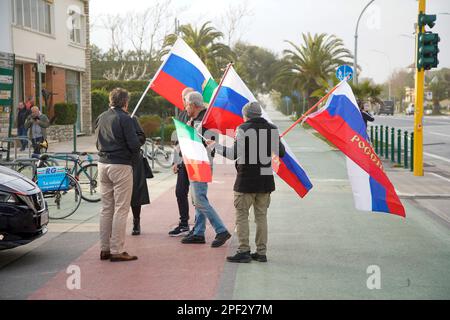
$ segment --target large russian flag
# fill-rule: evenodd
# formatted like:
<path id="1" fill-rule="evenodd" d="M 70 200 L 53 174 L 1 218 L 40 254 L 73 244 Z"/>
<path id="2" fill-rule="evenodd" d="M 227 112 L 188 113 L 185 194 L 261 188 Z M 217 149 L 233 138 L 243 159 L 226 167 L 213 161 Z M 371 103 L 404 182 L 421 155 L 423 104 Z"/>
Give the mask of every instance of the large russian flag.
<path id="1" fill-rule="evenodd" d="M 353 192 L 356 208 L 360 210 L 391 213 L 405 217 L 405 210 L 392 184 L 383 169 L 382 163 L 370 144 L 366 128 L 353 93 L 348 83 L 344 81 L 330 97 L 324 107 L 307 118 L 306 122 L 314 128 L 344 153 L 347 157 L 347 169 Z"/>
<path id="2" fill-rule="evenodd" d="M 257 101 L 254 96 L 236 72 L 232 66 L 223 80 L 222 86 L 219 90 L 216 101 L 208 110 L 203 123 L 203 127 L 213 130 L 217 130 L 224 134 L 234 137 L 234 133 L 238 126 L 244 122 L 242 112 L 243 107 L 249 102 Z M 273 171 L 290 186 L 303 198 L 313 186 L 309 179 L 285 140 L 281 139 L 286 151 L 284 158 L 274 157 L 273 164 Z M 265 111 L 263 109 L 263 117 L 271 123 L 273 123 Z"/>
<path id="3" fill-rule="evenodd" d="M 213 105 L 209 107 L 206 115 L 203 121 L 203 126 L 208 129 L 218 130 L 222 134 L 234 137 L 236 128 L 244 122 L 243 120 L 242 109 L 248 102 L 256 101 L 256 99 L 236 72 L 234 68 L 231 66 L 223 81 Z"/>
<path id="4" fill-rule="evenodd" d="M 155 75 L 151 87 L 152 90 L 165 98 L 180 109 L 184 111 L 184 106 L 181 95 L 185 88 L 190 87 L 203 94 L 205 102 L 209 102 L 213 92 L 217 85 L 207 68 L 194 51 L 187 45 L 183 39 L 178 38 L 162 65 Z"/>

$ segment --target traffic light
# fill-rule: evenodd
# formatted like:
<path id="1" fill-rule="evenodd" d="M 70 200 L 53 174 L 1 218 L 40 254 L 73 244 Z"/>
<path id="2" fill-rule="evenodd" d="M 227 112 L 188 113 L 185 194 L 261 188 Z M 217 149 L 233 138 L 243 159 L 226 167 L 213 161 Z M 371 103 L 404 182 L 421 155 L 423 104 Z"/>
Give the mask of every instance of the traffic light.
<path id="1" fill-rule="evenodd" d="M 418 24 L 420 28 L 427 26 L 430 28 L 433 28 L 435 24 L 436 19 L 436 15 L 429 15 L 421 13 L 419 16 Z"/>
<path id="2" fill-rule="evenodd" d="M 418 25 L 419 29 L 418 38 L 418 43 L 417 68 L 420 69 L 429 70 L 438 66 L 438 55 L 439 51 L 438 46 L 440 39 L 437 33 L 432 33 L 424 29 L 427 25 L 430 29 L 434 27 L 436 19 L 436 15 L 428 15 L 420 12 L 418 19 Z"/>

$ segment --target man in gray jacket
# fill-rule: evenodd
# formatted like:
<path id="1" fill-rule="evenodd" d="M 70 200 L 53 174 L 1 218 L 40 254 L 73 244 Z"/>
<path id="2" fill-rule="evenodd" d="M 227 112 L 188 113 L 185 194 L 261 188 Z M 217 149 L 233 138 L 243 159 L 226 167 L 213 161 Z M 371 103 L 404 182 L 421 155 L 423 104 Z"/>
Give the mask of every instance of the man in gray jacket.
<path id="1" fill-rule="evenodd" d="M 31 141 L 32 141 L 33 153 L 36 154 L 40 154 L 40 148 L 41 150 L 40 144 L 46 140 L 47 138 L 46 130 L 50 125 L 49 119 L 46 115 L 41 113 L 41 112 L 37 106 L 33 106 L 31 109 L 31 113 L 25 122 L 25 129 L 29 130 L 28 134 Z"/>
<path id="2" fill-rule="evenodd" d="M 127 218 L 129 213 L 133 184 L 133 173 L 132 162 L 133 158 L 140 150 L 140 145 L 132 119 L 128 113 L 129 94 L 126 90 L 118 88 L 111 91 L 109 96 L 110 108 L 99 116 L 96 122 L 95 132 L 97 140 L 96 144 L 99 151 L 99 159 L 98 172 L 100 185 L 102 204 L 100 223 L 101 250 L 100 259 L 114 262 L 135 260 L 138 258 L 123 251 L 125 240 Z"/>

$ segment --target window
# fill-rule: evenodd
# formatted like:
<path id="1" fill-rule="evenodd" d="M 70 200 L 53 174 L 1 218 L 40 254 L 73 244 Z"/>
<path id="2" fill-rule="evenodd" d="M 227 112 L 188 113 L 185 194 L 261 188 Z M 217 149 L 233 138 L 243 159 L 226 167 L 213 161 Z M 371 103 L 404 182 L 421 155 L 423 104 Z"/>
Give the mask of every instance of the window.
<path id="1" fill-rule="evenodd" d="M 53 4 L 48 2 L 47 0 L 12 0 L 14 10 L 13 19 L 15 25 L 31 29 L 32 30 L 48 34 L 52 34 L 53 31 L 51 26 L 52 20 Z"/>
<path id="2" fill-rule="evenodd" d="M 69 15 L 71 19 L 72 23 L 72 28 L 70 31 L 70 41 L 77 44 L 81 44 L 84 42 L 83 35 L 84 25 L 85 21 L 83 16 L 78 13 L 74 11 L 69 11 Z"/>

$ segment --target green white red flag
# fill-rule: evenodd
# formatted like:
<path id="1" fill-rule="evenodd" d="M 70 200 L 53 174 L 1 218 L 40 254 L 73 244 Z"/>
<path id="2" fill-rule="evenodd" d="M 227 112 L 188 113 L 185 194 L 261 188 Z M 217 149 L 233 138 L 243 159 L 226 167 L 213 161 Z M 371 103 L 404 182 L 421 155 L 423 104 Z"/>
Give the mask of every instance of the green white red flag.
<path id="1" fill-rule="evenodd" d="M 177 135 L 184 163 L 186 167 L 190 181 L 201 182 L 212 182 L 212 171 L 207 151 L 195 129 L 173 118 L 176 127 Z"/>

